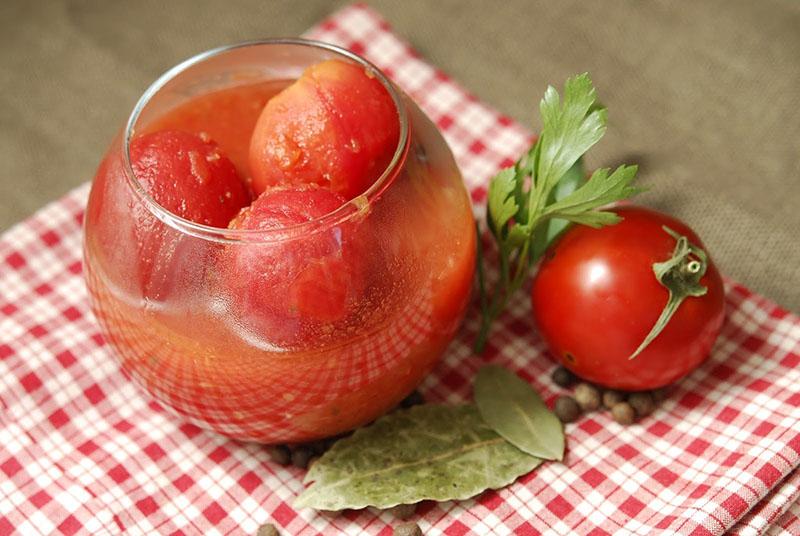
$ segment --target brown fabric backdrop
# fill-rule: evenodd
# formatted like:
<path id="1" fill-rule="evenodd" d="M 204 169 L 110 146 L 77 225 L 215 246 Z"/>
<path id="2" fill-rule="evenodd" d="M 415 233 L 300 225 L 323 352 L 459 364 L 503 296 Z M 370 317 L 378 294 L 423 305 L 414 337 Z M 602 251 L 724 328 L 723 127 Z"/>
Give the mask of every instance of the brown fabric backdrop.
<path id="1" fill-rule="evenodd" d="M 592 157 L 589 165 L 607 165 L 622 161 L 640 162 L 642 182 L 652 189 L 640 201 L 683 217 L 699 232 L 724 272 L 795 311 L 800 310 L 800 29 L 800 1 L 729 0 L 681 2 L 626 0 L 596 2 L 552 0 L 386 1 L 370 2 L 424 55 L 486 101 L 528 125 L 546 83 L 561 83 L 569 74 L 589 70 L 610 113 L 610 131 Z M 103 150 L 145 87 L 166 68 L 203 49 L 250 38 L 299 34 L 345 2 L 254 0 L 230 2 L 188 0 L 120 2 L 76 0 L 2 0 L 0 10 L 0 230 L 7 227 L 92 176 Z"/>

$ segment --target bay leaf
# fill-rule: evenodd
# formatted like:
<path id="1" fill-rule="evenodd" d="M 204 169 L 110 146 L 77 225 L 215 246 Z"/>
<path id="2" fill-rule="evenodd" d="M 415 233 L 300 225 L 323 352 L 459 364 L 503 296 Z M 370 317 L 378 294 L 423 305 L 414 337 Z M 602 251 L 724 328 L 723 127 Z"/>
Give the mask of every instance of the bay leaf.
<path id="1" fill-rule="evenodd" d="M 374 423 L 335 443 L 308 471 L 304 482 L 312 484 L 293 502 L 296 508 L 308 507 L 324 510 L 358 509 L 368 506 L 385 508 L 427 500 L 445 501 L 469 498 L 487 489 L 499 489 L 540 465 L 541 460 L 519 450 L 496 433 L 485 423 L 476 407 L 471 404 L 457 406 L 426 404 L 388 414 Z"/>
<path id="2" fill-rule="evenodd" d="M 547 407 L 536 391 L 525 381 L 509 370 L 499 366 L 489 365 L 480 369 L 475 380 L 474 389 L 475 402 L 483 418 L 492 429 L 522 451 L 534 456 L 549 460 L 563 460 L 565 440 L 561 422 Z"/>

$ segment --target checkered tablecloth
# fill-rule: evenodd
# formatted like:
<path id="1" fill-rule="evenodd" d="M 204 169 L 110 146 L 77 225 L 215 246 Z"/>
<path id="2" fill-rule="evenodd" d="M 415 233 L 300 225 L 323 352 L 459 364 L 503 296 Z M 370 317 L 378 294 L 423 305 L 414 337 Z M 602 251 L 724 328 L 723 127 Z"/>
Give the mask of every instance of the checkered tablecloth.
<path id="1" fill-rule="evenodd" d="M 89 186 L 83 186 L 11 229 L 0 238 L 0 533 L 43 534 L 254 534 L 261 523 L 272 522 L 287 534 L 390 534 L 394 521 L 390 514 L 367 510 L 336 515 L 294 510 L 290 502 L 302 490 L 301 471 L 272 464 L 262 446 L 238 443 L 174 419 L 123 376 L 90 311 L 81 271 L 81 216 Z M 634 426 L 619 426 L 604 413 L 594 413 L 566 427 L 568 450 L 564 463 L 548 463 L 504 489 L 461 502 L 422 503 L 415 518 L 426 534 L 723 534 L 800 534 L 800 319 L 739 285 L 728 281 L 727 323 L 709 361 L 674 387 L 657 411 Z M 449 77 L 426 63 L 371 9 L 358 5 L 343 9 L 311 30 L 307 36 L 343 45 L 372 60 L 414 98 L 443 131 L 455 154 L 479 211 L 489 178 L 499 167 L 509 164 L 529 144 L 530 132 L 470 96 Z M 471 354 L 469 347 L 477 328 L 478 315 L 472 309 L 457 340 L 421 389 L 430 401 L 460 402 L 470 398 L 471 379 L 479 366 L 490 361 L 515 368 L 551 400 L 558 391 L 548 378 L 553 366 L 531 328 L 528 301 L 520 295 L 503 318 L 484 357 Z"/>

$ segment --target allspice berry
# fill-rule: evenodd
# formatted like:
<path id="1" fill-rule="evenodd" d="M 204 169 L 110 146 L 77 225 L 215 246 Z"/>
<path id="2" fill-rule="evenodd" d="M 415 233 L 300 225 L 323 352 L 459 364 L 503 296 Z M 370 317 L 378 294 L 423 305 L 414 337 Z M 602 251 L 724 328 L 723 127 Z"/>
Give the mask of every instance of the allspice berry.
<path id="1" fill-rule="evenodd" d="M 279 532 L 277 528 L 271 523 L 266 523 L 268 524 L 261 525 L 258 529 L 256 536 L 279 536 Z"/>
<path id="2" fill-rule="evenodd" d="M 308 443 L 306 443 L 305 446 L 310 449 L 313 454 L 319 456 L 323 454 L 327 450 L 328 446 L 324 440 L 319 440 Z"/>
<path id="3" fill-rule="evenodd" d="M 553 370 L 551 377 L 552 381 L 557 385 L 564 388 L 569 387 L 577 380 L 574 374 L 563 366 L 558 366 Z"/>
<path id="4" fill-rule="evenodd" d="M 401 504 L 391 508 L 390 513 L 397 519 L 402 520 L 406 520 L 413 516 L 416 510 L 416 504 Z"/>
<path id="5" fill-rule="evenodd" d="M 610 409 L 618 403 L 625 401 L 625 395 L 619 391 L 613 390 L 608 390 L 603 393 L 602 398 L 602 403 L 605 408 Z"/>
<path id="6" fill-rule="evenodd" d="M 574 394 L 577 402 L 584 411 L 592 411 L 598 409 L 600 405 L 601 399 L 599 390 L 591 384 L 583 382 L 577 385 Z"/>
<path id="7" fill-rule="evenodd" d="M 289 449 L 286 445 L 271 445 L 266 447 L 267 454 L 273 462 L 277 463 L 284 466 L 289 464 L 291 460 L 291 453 Z"/>
<path id="8" fill-rule="evenodd" d="M 564 395 L 557 398 L 554 405 L 554 412 L 561 422 L 566 423 L 571 423 L 578 419 L 581 413 L 581 408 L 574 398 Z"/>
<path id="9" fill-rule="evenodd" d="M 420 527 L 416 523 L 410 522 L 408 523 L 404 523 L 394 527 L 393 532 L 393 536 L 422 536 L 423 534 Z"/>
<path id="10" fill-rule="evenodd" d="M 629 403 L 625 402 L 619 402 L 611 408 L 611 413 L 614 420 L 619 424 L 628 425 L 634 423 L 635 419 L 635 411 Z"/>
<path id="11" fill-rule="evenodd" d="M 634 392 L 629 395 L 628 402 L 635 411 L 638 417 L 643 417 L 652 413 L 655 408 L 655 404 L 652 395 L 648 392 Z"/>
<path id="12" fill-rule="evenodd" d="M 304 445 L 299 445 L 293 449 L 291 453 L 291 461 L 294 466 L 303 469 L 307 468 L 311 459 L 314 455 L 313 451 L 308 447 Z"/>
<path id="13" fill-rule="evenodd" d="M 409 408 L 418 405 L 424 404 L 425 402 L 424 398 L 419 391 L 416 390 L 412 392 L 400 402 L 400 408 Z"/>
<path id="14" fill-rule="evenodd" d="M 340 434 L 336 436 L 330 437 L 327 438 L 322 441 L 324 441 L 325 451 L 329 450 L 337 441 L 341 439 L 350 435 L 350 433 L 346 433 L 344 434 Z"/>

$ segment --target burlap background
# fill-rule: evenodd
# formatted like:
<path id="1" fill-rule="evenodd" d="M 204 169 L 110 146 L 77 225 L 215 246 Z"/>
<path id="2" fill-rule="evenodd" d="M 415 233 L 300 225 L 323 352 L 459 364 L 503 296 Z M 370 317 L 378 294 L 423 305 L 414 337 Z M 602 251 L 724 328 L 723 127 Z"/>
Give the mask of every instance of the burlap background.
<path id="1" fill-rule="evenodd" d="M 546 83 L 561 83 L 569 74 L 589 70 L 610 113 L 610 131 L 590 160 L 591 165 L 607 165 L 622 161 L 641 163 L 641 181 L 652 189 L 640 201 L 685 218 L 701 235 L 724 272 L 797 312 L 800 305 L 800 1 L 754 0 L 683 2 L 620 0 L 598 2 L 550 0 L 396 1 L 370 1 L 425 57 L 458 79 L 481 98 L 528 125 Z M 247 0 L 238 2 L 159 0 L 130 2 L 2 0 L 0 10 L 0 230 L 7 227 L 92 176 L 103 150 L 146 86 L 166 68 L 199 51 L 222 44 L 258 37 L 297 35 L 345 2 Z"/>

